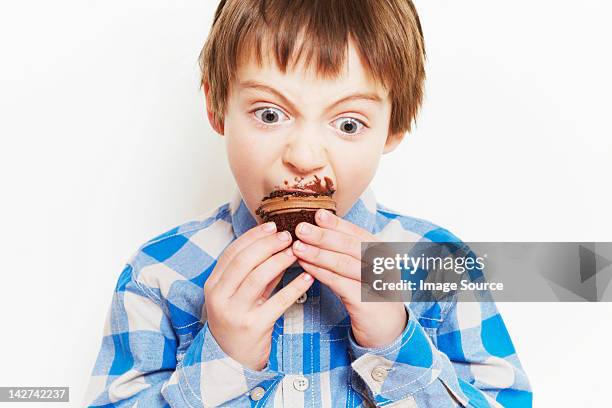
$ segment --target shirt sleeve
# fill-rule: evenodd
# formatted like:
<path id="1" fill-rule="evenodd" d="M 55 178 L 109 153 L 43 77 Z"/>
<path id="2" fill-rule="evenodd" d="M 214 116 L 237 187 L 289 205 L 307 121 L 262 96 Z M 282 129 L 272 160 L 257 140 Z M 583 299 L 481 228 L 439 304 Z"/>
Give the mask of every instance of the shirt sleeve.
<path id="1" fill-rule="evenodd" d="M 434 305 L 439 310 L 445 310 L 438 321 L 425 319 L 422 324 L 408 303 L 404 303 L 409 319 L 404 331 L 388 346 L 376 348 L 366 348 L 358 345 L 351 330 L 349 330 L 349 351 L 351 358 L 352 376 L 351 385 L 380 407 L 476 407 L 480 408 L 499 407 L 532 407 L 532 394 L 529 382 L 517 355 L 503 320 L 491 297 L 490 301 L 458 301 L 454 300 Z"/>
<path id="2" fill-rule="evenodd" d="M 280 374 L 266 366 L 262 371 L 255 371 L 243 366 L 224 352 L 211 334 L 207 322 L 203 325 L 184 352 L 177 355 L 179 343 L 168 314 L 164 312 L 163 304 L 155 292 L 132 278 L 133 268 L 128 264 L 119 277 L 108 312 L 101 346 L 88 385 L 83 406 L 97 407 L 199 407 L 249 405 L 252 388 L 259 388 L 257 398 L 266 398 L 266 393 L 280 378 Z"/>

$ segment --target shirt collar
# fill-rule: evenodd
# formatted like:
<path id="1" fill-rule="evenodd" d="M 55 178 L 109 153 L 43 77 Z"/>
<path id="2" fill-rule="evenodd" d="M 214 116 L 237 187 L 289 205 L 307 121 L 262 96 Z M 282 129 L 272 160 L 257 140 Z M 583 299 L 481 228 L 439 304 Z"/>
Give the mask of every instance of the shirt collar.
<path id="1" fill-rule="evenodd" d="M 377 202 L 373 191 L 369 185 L 358 198 L 349 211 L 342 218 L 372 233 L 374 232 L 377 210 Z M 243 233 L 256 226 L 257 222 L 246 205 L 237 186 L 236 186 L 232 194 L 229 207 L 234 234 L 236 238 L 240 237 Z"/>

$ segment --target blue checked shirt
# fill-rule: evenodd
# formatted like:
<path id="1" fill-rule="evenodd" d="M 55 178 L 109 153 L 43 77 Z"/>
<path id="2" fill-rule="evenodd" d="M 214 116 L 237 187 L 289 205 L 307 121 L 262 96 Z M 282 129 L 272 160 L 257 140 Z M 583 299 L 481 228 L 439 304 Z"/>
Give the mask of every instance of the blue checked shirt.
<path id="1" fill-rule="evenodd" d="M 367 348 L 357 345 L 350 329 L 350 319 L 340 299 L 327 287 L 316 280 L 304 295 L 277 320 L 272 336 L 272 347 L 268 364 L 262 371 L 255 371 L 241 365 L 222 350 L 209 330 L 204 307 L 203 286 L 224 249 L 235 239 L 257 224 L 236 188 L 230 202 L 144 243 L 131 257 L 119 276 L 108 313 L 100 349 L 87 389 L 84 405 L 96 407 L 286 407 L 532 407 L 532 396 L 529 384 L 504 323 L 493 302 L 459 302 L 451 300 L 426 302 L 404 302 L 410 320 L 402 334 L 386 347 Z M 399 214 L 378 203 L 369 186 L 343 218 L 371 232 L 383 241 L 432 242 L 461 242 L 448 231 L 424 220 Z M 280 283 L 283 287 L 302 271 L 297 261 L 286 272 Z"/>

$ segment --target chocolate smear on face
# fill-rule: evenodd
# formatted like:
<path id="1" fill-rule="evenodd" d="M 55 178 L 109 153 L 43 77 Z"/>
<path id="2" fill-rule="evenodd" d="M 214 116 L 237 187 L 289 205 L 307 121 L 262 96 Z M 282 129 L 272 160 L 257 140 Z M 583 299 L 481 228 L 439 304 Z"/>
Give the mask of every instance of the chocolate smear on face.
<path id="1" fill-rule="evenodd" d="M 335 191 L 333 181 L 328 177 L 324 175 L 325 186 L 322 185 L 322 181 L 319 177 L 315 175 L 315 180 L 312 181 L 306 184 L 301 184 L 302 179 L 296 178 L 294 179 L 298 182 L 289 187 L 289 186 L 282 189 L 276 186 L 276 189 L 267 196 L 262 199 L 262 201 L 272 198 L 291 194 L 296 196 L 305 197 L 313 195 L 317 196 L 321 195 L 332 196 Z M 312 190 L 310 191 L 296 191 L 298 190 Z M 288 181 L 284 181 L 285 185 L 287 185 Z"/>

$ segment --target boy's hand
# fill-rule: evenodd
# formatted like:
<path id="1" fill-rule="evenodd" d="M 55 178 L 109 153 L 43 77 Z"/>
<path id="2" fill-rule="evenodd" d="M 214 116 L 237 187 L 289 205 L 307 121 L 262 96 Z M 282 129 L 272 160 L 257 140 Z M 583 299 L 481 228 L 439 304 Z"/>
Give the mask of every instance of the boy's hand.
<path id="1" fill-rule="evenodd" d="M 350 316 L 353 334 L 358 344 L 364 347 L 378 347 L 388 345 L 402 333 L 406 326 L 408 319 L 404 304 L 400 302 L 361 302 L 361 242 L 381 242 L 373 234 L 321 208 L 317 213 L 315 219 L 318 226 L 303 222 L 296 227 L 296 234 L 299 239 L 293 243 L 293 252 L 298 258 L 298 263 L 315 278 L 329 287 L 343 302 Z M 302 226 L 310 227 L 304 232 Z M 304 249 L 300 250 L 301 245 Z"/>
<path id="2" fill-rule="evenodd" d="M 276 320 L 313 284 L 313 278 L 307 272 L 303 273 L 268 299 L 269 295 L 282 277 L 283 271 L 295 262 L 296 258 L 291 249 L 291 236 L 287 231 L 276 233 L 275 223 L 270 223 L 273 229 L 265 231 L 265 224 L 252 228 L 229 245 L 220 257 L 216 266 L 204 285 L 204 304 L 211 333 L 225 353 L 245 366 L 254 370 L 262 370 L 268 362 L 271 347 L 272 331 Z"/>

